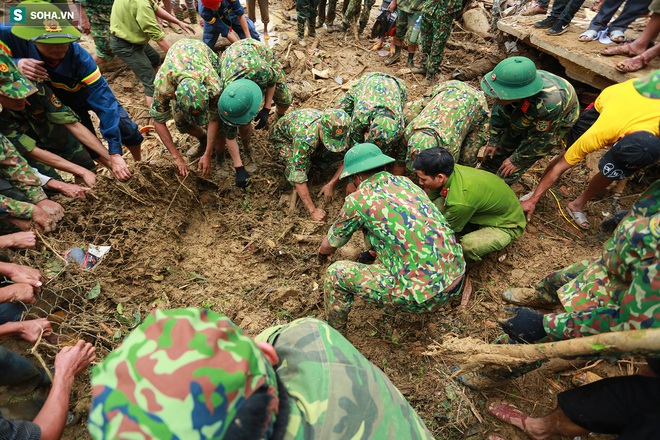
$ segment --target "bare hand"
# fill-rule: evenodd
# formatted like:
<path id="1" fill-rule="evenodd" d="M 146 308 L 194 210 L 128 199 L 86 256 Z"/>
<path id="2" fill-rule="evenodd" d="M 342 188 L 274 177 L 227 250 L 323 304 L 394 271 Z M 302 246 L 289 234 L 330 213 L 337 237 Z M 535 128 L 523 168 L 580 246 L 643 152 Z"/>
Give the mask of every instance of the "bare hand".
<path id="1" fill-rule="evenodd" d="M 511 162 L 510 158 L 506 158 L 508 159 L 505 159 L 500 168 L 498 174 L 503 178 L 505 178 L 509 176 L 514 172 L 516 171 L 517 167 Z"/>
<path id="2" fill-rule="evenodd" d="M 209 155 L 205 154 L 199 159 L 198 166 L 197 170 L 201 172 L 203 177 L 207 177 L 210 174 L 211 168 L 212 155 L 210 153 Z"/>
<path id="3" fill-rule="evenodd" d="M 492 159 L 498 147 L 489 145 L 484 147 L 484 156 L 483 160 L 490 158 Z"/>
<path id="4" fill-rule="evenodd" d="M 534 212 L 536 203 L 531 201 L 532 200 L 527 200 L 521 203 L 521 204 L 523 211 L 527 213 L 527 215 L 526 220 L 529 222 L 531 220 L 533 213 Z"/>
<path id="5" fill-rule="evenodd" d="M 389 12 L 394 12 L 397 8 L 397 2 L 396 0 L 392 0 L 392 1 L 388 7 Z"/>
<path id="6" fill-rule="evenodd" d="M 174 159 L 175 165 L 177 166 L 177 170 L 178 174 L 182 177 L 186 177 L 188 174 L 188 167 L 182 157 L 180 157 Z"/>
<path id="7" fill-rule="evenodd" d="M 78 185 L 74 184 L 63 183 L 65 184 L 61 185 L 60 191 L 64 194 L 70 197 L 75 197 L 83 199 L 86 199 L 86 193 L 92 189 Z"/>
<path id="8" fill-rule="evenodd" d="M 9 234 L 3 236 L 3 246 L 0 247 L 7 247 L 23 249 L 32 249 L 36 248 L 36 236 L 35 232 L 31 231 L 23 231 Z"/>
<path id="9" fill-rule="evenodd" d="M 196 31 L 194 27 L 193 26 L 181 21 L 180 20 L 177 24 L 189 35 L 194 35 Z"/>
<path id="10" fill-rule="evenodd" d="M 317 208 L 311 213 L 312 218 L 316 221 L 322 221 L 324 220 L 326 216 L 326 212 L 323 209 Z"/>
<path id="11" fill-rule="evenodd" d="M 20 72 L 26 77 L 31 80 L 39 82 L 41 81 L 48 80 L 49 78 L 47 71 L 43 66 L 45 61 L 40 61 L 35 59 L 29 58 L 23 58 L 18 61 L 18 67 Z"/>
<path id="12" fill-rule="evenodd" d="M 32 216 L 32 220 L 36 223 L 37 228 L 41 231 L 47 233 L 52 232 L 56 227 L 56 223 L 53 219 L 52 216 L 38 206 L 34 206 L 34 211 Z"/>
<path id="13" fill-rule="evenodd" d="M 36 203 L 35 205 L 47 212 L 53 219 L 56 222 L 60 221 L 64 215 L 64 211 L 63 207 L 59 204 L 48 199 L 44 199 Z"/>
<path id="14" fill-rule="evenodd" d="M 91 31 L 91 27 L 90 22 L 88 18 L 81 18 L 80 25 L 84 34 L 89 35 Z"/>
<path id="15" fill-rule="evenodd" d="M 3 274 L 8 277 L 15 283 L 27 283 L 34 287 L 38 293 L 42 284 L 45 281 L 39 271 L 30 267 L 11 263 L 6 263 L 5 266 L 9 269 Z"/>
<path id="16" fill-rule="evenodd" d="M 85 170 L 88 171 L 84 173 L 80 176 L 83 180 L 86 185 L 91 188 L 95 185 L 96 181 L 96 175 L 93 171 Z"/>
<path id="17" fill-rule="evenodd" d="M 322 187 L 321 191 L 319 195 L 323 194 L 326 201 L 330 201 L 332 199 L 334 192 L 334 185 L 333 185 L 329 183 Z"/>
<path id="18" fill-rule="evenodd" d="M 34 295 L 34 289 L 32 285 L 25 283 L 15 283 L 13 284 L 9 284 L 1 288 L 0 289 L 3 293 L 2 296 L 9 299 L 9 302 L 21 302 L 27 304 L 32 304 L 36 302 Z"/>
<path id="19" fill-rule="evenodd" d="M 20 333 L 20 337 L 25 340 L 29 342 L 34 344 L 38 340 L 40 336 L 46 337 L 50 336 L 53 332 L 51 323 L 45 318 L 41 318 L 37 319 L 31 320 L 21 322 L 22 326 Z"/>
<path id="20" fill-rule="evenodd" d="M 127 181 L 131 176 L 131 174 L 126 163 L 123 158 L 119 153 L 110 155 L 112 170 L 116 178 L 121 181 Z"/>
<path id="21" fill-rule="evenodd" d="M 56 377 L 62 374 L 69 375 L 72 377 L 85 370 L 96 357 L 95 354 L 95 348 L 92 344 L 88 343 L 83 340 L 79 340 L 75 346 L 70 346 L 62 348 L 60 352 L 56 355 L 54 363 Z"/>

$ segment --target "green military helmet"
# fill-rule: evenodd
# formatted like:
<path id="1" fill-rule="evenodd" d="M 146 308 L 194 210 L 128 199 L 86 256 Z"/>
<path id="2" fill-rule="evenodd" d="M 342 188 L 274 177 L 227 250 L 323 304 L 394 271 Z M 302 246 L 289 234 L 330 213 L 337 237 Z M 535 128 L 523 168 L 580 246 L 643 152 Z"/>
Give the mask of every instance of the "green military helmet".
<path id="1" fill-rule="evenodd" d="M 208 114 L 208 92 L 205 86 L 192 78 L 186 78 L 179 82 L 176 91 L 176 101 L 177 105 L 183 113 L 186 120 L 190 125 L 197 127 L 203 127 L 207 126 L 209 121 Z"/>
<path id="2" fill-rule="evenodd" d="M 154 310 L 140 326 L 131 332 L 122 344 L 93 369 L 91 381 L 92 389 L 92 406 L 89 416 L 88 429 L 94 439 L 140 438 L 173 439 L 223 438 L 244 404 L 255 392 L 266 393 L 273 398 L 269 407 L 269 428 L 273 426 L 279 402 L 275 370 L 255 342 L 225 316 L 209 310 L 197 308 Z"/>
<path id="3" fill-rule="evenodd" d="M 635 89 L 643 96 L 649 98 L 656 99 L 660 99 L 660 69 L 657 69 L 648 74 L 637 79 L 633 83 Z"/>
<path id="4" fill-rule="evenodd" d="M 402 126 L 393 118 L 388 115 L 377 115 L 372 121 L 369 129 L 365 135 L 365 142 L 372 143 L 380 148 L 388 150 L 391 148 L 394 143 L 398 141 L 401 135 Z"/>
<path id="5" fill-rule="evenodd" d="M 344 170 L 340 177 L 342 179 L 351 175 L 377 168 L 395 161 L 396 160 L 382 153 L 382 151 L 375 145 L 371 143 L 361 143 L 354 146 L 347 152 L 344 158 Z"/>
<path id="6" fill-rule="evenodd" d="M 239 79 L 229 84 L 223 91 L 218 103 L 218 108 L 221 119 L 225 122 L 235 126 L 241 126 L 249 124 L 257 114 L 261 106 L 263 95 L 261 90 L 255 82 L 247 79 Z"/>
<path id="7" fill-rule="evenodd" d="M 408 151 L 408 155 L 411 161 L 421 152 L 429 149 L 437 147 L 441 147 L 438 142 L 437 138 L 435 134 L 424 130 L 416 130 L 410 137 L 407 143 Z"/>
<path id="8" fill-rule="evenodd" d="M 22 99 L 27 97 L 36 92 L 37 88 L 24 76 L 20 72 L 18 68 L 14 63 L 11 57 L 1 50 L 0 51 L 0 95 L 15 99 Z"/>
<path id="9" fill-rule="evenodd" d="M 526 98 L 534 95 L 542 90 L 544 85 L 543 80 L 538 73 L 533 61 L 525 57 L 518 56 L 514 56 L 501 61 L 494 69 L 483 77 L 481 83 L 481 87 L 484 92 L 490 96 L 502 100 L 516 100 Z"/>
<path id="10" fill-rule="evenodd" d="M 80 31 L 72 25 L 64 16 L 64 11 L 51 3 L 35 0 L 21 2 L 18 6 L 24 8 L 24 21 L 16 23 L 12 26 L 11 31 L 14 35 L 22 39 L 45 44 L 64 44 L 74 42 L 80 39 L 81 35 Z"/>
<path id="11" fill-rule="evenodd" d="M 321 130 L 321 139 L 326 148 L 332 152 L 342 152 L 348 148 L 348 144 L 346 138 L 346 133 L 350 118 L 346 112 L 340 109 L 330 109 L 323 112 L 320 120 Z"/>

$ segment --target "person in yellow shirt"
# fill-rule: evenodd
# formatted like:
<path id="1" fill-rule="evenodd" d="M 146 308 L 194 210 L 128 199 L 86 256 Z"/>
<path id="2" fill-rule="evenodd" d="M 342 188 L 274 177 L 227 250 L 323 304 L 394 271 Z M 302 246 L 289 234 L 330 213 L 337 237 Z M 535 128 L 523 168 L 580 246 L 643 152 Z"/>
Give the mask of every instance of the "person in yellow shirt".
<path id="1" fill-rule="evenodd" d="M 603 90 L 594 103 L 593 107 L 587 109 L 580 117 L 569 137 L 569 148 L 550 163 L 534 191 L 521 199 L 523 209 L 526 213 L 529 221 L 540 198 L 566 171 L 576 165 L 590 153 L 612 146 L 599 163 L 600 172 L 593 177 L 581 195 L 567 205 L 570 215 L 582 229 L 589 229 L 590 225 L 582 210 L 585 203 L 599 194 L 614 181 L 623 179 L 633 174 L 636 170 L 654 163 L 660 159 L 660 82 L 660 68 L 646 76 L 638 79 L 633 79 L 609 87 Z"/>

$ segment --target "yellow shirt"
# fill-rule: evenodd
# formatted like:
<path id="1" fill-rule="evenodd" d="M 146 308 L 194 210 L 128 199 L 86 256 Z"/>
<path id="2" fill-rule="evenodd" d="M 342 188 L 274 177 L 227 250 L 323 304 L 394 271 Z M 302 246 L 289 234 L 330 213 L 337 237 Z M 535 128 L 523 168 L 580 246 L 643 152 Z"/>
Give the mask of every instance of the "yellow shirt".
<path id="1" fill-rule="evenodd" d="M 612 145 L 625 135 L 639 131 L 646 131 L 660 137 L 660 99 L 653 99 L 642 96 L 633 86 L 634 78 L 622 83 L 611 86 L 603 90 L 594 103 L 595 108 L 600 114 L 594 124 L 576 141 L 567 150 L 564 155 L 564 159 L 571 165 L 575 165 L 590 153 Z"/>
<path id="2" fill-rule="evenodd" d="M 113 35 L 134 44 L 146 44 L 151 40 L 158 43 L 166 36 L 158 23 L 155 13 L 159 6 L 158 0 L 115 0 L 112 8 L 110 20 L 110 30 Z"/>

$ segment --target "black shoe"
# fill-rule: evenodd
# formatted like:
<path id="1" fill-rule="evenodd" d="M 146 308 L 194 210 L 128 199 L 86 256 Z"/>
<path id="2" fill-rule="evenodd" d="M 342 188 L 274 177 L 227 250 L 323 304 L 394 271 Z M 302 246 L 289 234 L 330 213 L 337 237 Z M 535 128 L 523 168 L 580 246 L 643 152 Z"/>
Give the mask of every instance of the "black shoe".
<path id="1" fill-rule="evenodd" d="M 396 52 L 391 56 L 387 59 L 386 59 L 384 64 L 387 66 L 389 66 L 396 63 L 400 60 L 401 56 L 401 52 L 399 51 L 400 52 Z"/>
<path id="2" fill-rule="evenodd" d="M 566 23 L 559 21 L 552 26 L 546 30 L 546 34 L 551 35 L 559 35 L 563 34 L 568 31 L 569 27 L 569 23 Z"/>
<path id="3" fill-rule="evenodd" d="M 549 28 L 556 24 L 558 21 L 556 18 L 549 16 L 545 18 L 545 19 L 538 22 L 534 23 L 534 27 L 540 29 Z"/>

